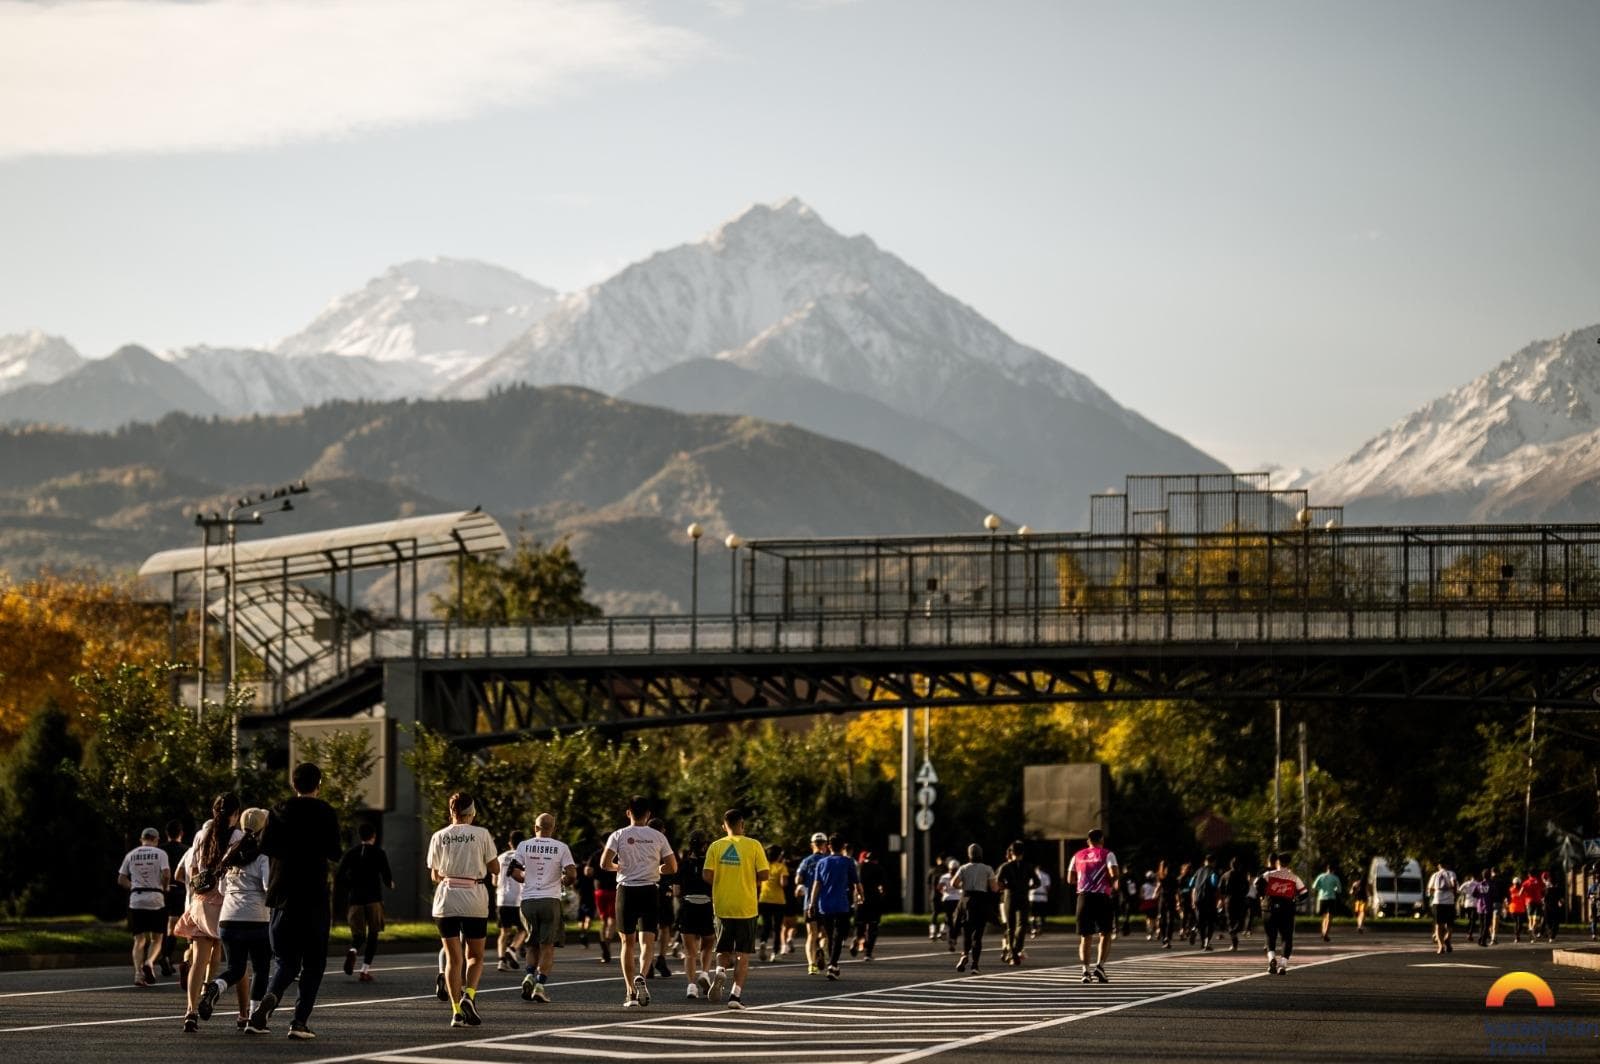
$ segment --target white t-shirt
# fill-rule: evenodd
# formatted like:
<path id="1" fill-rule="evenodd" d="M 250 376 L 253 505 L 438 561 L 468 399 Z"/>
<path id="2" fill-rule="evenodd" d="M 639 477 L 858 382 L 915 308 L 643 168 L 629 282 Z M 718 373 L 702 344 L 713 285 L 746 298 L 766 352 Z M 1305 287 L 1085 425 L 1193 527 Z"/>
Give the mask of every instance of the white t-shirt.
<path id="1" fill-rule="evenodd" d="M 1030 891 L 1030 901 L 1037 903 L 1043 903 L 1049 900 L 1049 889 L 1052 881 L 1049 873 L 1042 868 L 1037 868 L 1036 873 L 1039 885 Z"/>
<path id="2" fill-rule="evenodd" d="M 130 881 L 128 908 L 138 910 L 161 910 L 166 906 L 161 881 L 163 872 L 170 872 L 170 861 L 165 852 L 154 846 L 140 845 L 126 854 L 119 870 L 119 876 L 127 876 Z"/>
<path id="3" fill-rule="evenodd" d="M 947 872 L 939 877 L 937 888 L 943 901 L 960 901 L 962 897 L 962 891 L 955 873 Z"/>
<path id="4" fill-rule="evenodd" d="M 522 884 L 516 881 L 511 874 L 512 869 L 520 865 L 514 850 L 506 850 L 499 856 L 499 868 L 497 904 L 501 907 L 516 907 L 519 903 L 522 891 Z"/>
<path id="5" fill-rule="evenodd" d="M 194 892 L 193 881 L 200 868 L 200 854 L 205 846 L 214 822 L 208 819 L 196 833 L 189 848 L 179 862 L 179 868 L 183 870 L 186 895 L 192 896 Z M 235 827 L 230 830 L 229 846 L 241 839 L 243 833 L 241 828 Z"/>
<path id="6" fill-rule="evenodd" d="M 660 880 L 660 866 L 673 852 L 669 842 L 661 832 L 644 825 L 632 825 L 614 831 L 606 841 L 605 848 L 616 854 L 618 863 L 617 883 L 619 887 L 657 885 Z"/>
<path id="7" fill-rule="evenodd" d="M 523 841 L 516 851 L 517 860 L 524 866 L 524 881 L 521 885 L 522 900 L 562 897 L 562 879 L 565 868 L 576 866 L 569 847 L 559 840 L 537 836 Z"/>
<path id="8" fill-rule="evenodd" d="M 428 867 L 443 877 L 437 885 L 432 908 L 433 917 L 488 917 L 489 894 L 482 883 L 491 863 L 497 861 L 498 855 L 493 838 L 485 828 L 469 824 L 452 824 L 436 832 L 430 840 L 427 852 Z"/>
<path id="9" fill-rule="evenodd" d="M 1429 881 L 1428 888 L 1431 898 L 1431 905 L 1456 905 L 1457 879 L 1454 873 L 1448 870 L 1440 869 L 1433 874 Z"/>
<path id="10" fill-rule="evenodd" d="M 266 887 L 270 872 L 270 861 L 264 854 L 248 864 L 232 866 L 225 870 L 221 882 L 223 897 L 218 922 L 241 922 L 268 923 L 271 915 L 266 903 Z"/>

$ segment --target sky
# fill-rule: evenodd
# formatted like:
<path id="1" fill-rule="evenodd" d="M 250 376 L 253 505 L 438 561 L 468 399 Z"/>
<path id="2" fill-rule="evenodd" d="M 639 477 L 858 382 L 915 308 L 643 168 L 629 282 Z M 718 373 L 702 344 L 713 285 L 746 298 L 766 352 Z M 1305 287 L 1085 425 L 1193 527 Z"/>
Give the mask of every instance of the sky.
<path id="1" fill-rule="evenodd" d="M 797 195 L 840 231 L 867 234 L 1015 336 L 1091 376 L 1117 399 L 1238 468 L 1327 466 L 1421 403 L 1473 378 L 1527 343 L 1600 321 L 1600 3 L 1579 2 L 1201 2 L 850 0 L 449 0 L 0 0 L 0 334 L 39 327 L 98 357 L 129 341 L 152 347 L 266 345 L 305 326 L 328 301 L 405 259 L 445 254 L 496 262 L 561 291 L 584 287 L 657 250 L 699 237 L 750 203 Z"/>

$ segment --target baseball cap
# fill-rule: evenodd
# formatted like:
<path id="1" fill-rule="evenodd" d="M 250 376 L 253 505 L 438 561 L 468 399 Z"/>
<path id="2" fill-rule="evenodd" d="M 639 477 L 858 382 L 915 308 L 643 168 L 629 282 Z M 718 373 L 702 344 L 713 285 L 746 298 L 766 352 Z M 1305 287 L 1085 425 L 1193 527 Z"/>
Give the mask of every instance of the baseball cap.
<path id="1" fill-rule="evenodd" d="M 244 811 L 240 818 L 240 825 L 245 831 L 253 834 L 261 832 L 267 824 L 268 818 L 267 810 L 256 807 Z"/>
<path id="2" fill-rule="evenodd" d="M 810 841 L 814 843 L 825 843 L 827 840 L 827 835 L 824 833 L 819 831 L 812 834 Z"/>
<path id="3" fill-rule="evenodd" d="M 140 836 L 141 840 L 151 838 L 160 839 L 160 832 L 155 827 L 148 827 L 143 829 Z"/>

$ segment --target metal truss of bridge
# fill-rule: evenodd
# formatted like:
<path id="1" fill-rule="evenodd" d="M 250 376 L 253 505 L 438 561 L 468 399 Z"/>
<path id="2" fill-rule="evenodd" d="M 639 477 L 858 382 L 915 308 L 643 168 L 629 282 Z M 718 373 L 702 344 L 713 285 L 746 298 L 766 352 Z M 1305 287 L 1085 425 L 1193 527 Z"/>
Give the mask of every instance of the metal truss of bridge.
<path id="1" fill-rule="evenodd" d="M 1310 507 L 1303 492 L 1271 490 L 1264 474 L 1130 477 L 1125 491 L 1094 497 L 1089 532 L 1043 533 L 1020 528 L 979 535 L 750 541 L 739 550 L 736 614 L 619 618 L 567 625 L 479 627 L 420 621 L 412 617 L 363 615 L 362 623 L 316 624 L 317 613 L 355 615 L 352 598 L 338 606 L 283 579 L 283 547 L 265 551 L 255 569 L 241 569 L 241 630 L 273 674 L 260 707 L 264 719 L 344 715 L 382 703 L 394 719 L 425 721 L 472 745 L 588 727 L 618 729 L 927 704 L 1000 704 L 1162 699 L 1206 701 L 1287 699 L 1369 704 L 1593 707 L 1600 687 L 1600 525 L 1344 527 L 1339 509 Z M 415 554 L 392 540 L 368 553 L 373 564 L 402 566 Z M 313 576 L 350 575 L 335 549 Z M 484 525 L 482 543 L 503 547 L 505 534 Z"/>

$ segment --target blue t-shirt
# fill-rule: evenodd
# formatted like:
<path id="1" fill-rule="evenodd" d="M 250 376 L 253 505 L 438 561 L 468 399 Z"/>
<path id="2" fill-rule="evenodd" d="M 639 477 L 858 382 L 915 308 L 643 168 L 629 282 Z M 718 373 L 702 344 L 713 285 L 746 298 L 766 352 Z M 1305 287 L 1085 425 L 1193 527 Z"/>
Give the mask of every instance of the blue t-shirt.
<path id="1" fill-rule="evenodd" d="M 803 888 L 801 900 L 803 910 L 809 907 L 812 885 L 814 879 L 816 867 L 825 855 L 816 853 L 812 853 L 803 858 L 798 865 L 795 872 L 795 882 Z"/>
<path id="2" fill-rule="evenodd" d="M 815 864 L 813 871 L 816 897 L 815 908 L 820 915 L 834 915 L 849 913 L 853 896 L 852 886 L 860 881 L 855 863 L 848 857 L 834 854 L 823 857 Z"/>

